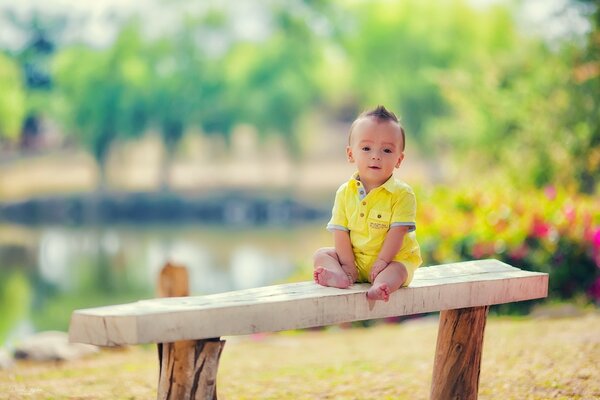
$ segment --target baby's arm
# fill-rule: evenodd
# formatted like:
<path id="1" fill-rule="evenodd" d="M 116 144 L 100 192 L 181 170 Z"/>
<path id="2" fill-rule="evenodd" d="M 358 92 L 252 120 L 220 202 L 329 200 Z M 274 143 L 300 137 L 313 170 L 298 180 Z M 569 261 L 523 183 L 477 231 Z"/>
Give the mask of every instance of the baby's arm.
<path id="1" fill-rule="evenodd" d="M 400 250 L 402 246 L 404 237 L 409 230 L 409 226 L 397 226 L 390 228 L 387 234 L 382 247 L 378 255 L 378 259 L 382 260 L 389 264 Z"/>
<path id="2" fill-rule="evenodd" d="M 371 282 L 373 282 L 378 274 L 386 268 L 400 250 L 402 246 L 405 234 L 409 231 L 409 226 L 396 226 L 389 229 L 377 259 L 373 265 L 370 276 Z"/>
<path id="3" fill-rule="evenodd" d="M 349 233 L 348 231 L 338 230 L 334 230 L 334 244 L 336 252 L 340 262 L 340 266 L 349 277 L 353 283 L 357 277 L 357 272 L 355 264 L 355 260 Z"/>

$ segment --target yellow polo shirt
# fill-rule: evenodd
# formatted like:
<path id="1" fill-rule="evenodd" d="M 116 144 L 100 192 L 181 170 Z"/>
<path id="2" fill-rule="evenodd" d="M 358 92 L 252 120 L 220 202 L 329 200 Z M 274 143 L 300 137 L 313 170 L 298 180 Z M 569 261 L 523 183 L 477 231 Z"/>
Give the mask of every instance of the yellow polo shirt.
<path id="1" fill-rule="evenodd" d="M 340 186 L 337 192 L 332 212 L 332 217 L 327 226 L 328 230 L 343 230 L 349 232 L 352 245 L 361 281 L 367 281 L 370 270 L 384 242 L 387 233 L 392 226 L 409 226 L 409 232 L 404 236 L 403 245 L 393 260 L 403 263 L 406 267 L 409 276 L 404 286 L 408 285 L 412 279 L 414 272 L 422 263 L 419 246 L 415 236 L 416 224 L 416 199 L 413 191 L 407 184 L 396 179 L 392 176 L 382 185 L 373 189 L 367 195 L 365 189 L 356 172 L 349 181 Z"/>

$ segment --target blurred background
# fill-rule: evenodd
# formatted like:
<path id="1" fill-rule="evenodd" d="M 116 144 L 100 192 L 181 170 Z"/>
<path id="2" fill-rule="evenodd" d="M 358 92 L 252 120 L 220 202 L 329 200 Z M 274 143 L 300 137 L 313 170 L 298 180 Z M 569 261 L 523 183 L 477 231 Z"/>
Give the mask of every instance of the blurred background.
<path id="1" fill-rule="evenodd" d="M 77 2 L 65 0 L 0 0 L 0 345 L 9 346 L 25 334 L 48 329 L 66 330 L 72 309 L 137 300 L 154 296 L 157 272 L 167 260 L 189 267 L 192 293 L 197 295 L 312 278 L 311 256 L 316 248 L 333 244 L 326 226 L 336 188 L 354 172 L 345 159 L 346 134 L 354 117 L 363 110 L 383 103 L 400 116 L 407 133 L 406 159 L 397 175 L 416 189 L 418 204 L 417 231 L 426 265 L 492 257 L 525 269 L 550 273 L 550 302 L 595 308 L 600 302 L 600 5 L 599 1 L 563 0 L 502 1 L 484 0 L 429 1 L 244 0 L 235 2 L 162 0 Z M 528 313 L 535 304 L 519 303 L 495 308 L 498 313 Z"/>

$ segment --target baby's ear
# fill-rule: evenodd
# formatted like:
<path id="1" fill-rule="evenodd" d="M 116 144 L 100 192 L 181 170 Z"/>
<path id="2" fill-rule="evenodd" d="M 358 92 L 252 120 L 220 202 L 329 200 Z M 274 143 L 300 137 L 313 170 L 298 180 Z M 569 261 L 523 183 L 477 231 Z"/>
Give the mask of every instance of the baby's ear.
<path id="1" fill-rule="evenodd" d="M 354 159 L 352 153 L 352 148 L 349 146 L 347 146 L 346 149 L 348 162 L 353 163 L 354 161 Z"/>
<path id="2" fill-rule="evenodd" d="M 404 158 L 404 152 L 401 152 L 399 156 L 399 158 L 395 166 L 395 168 L 399 168 Z"/>

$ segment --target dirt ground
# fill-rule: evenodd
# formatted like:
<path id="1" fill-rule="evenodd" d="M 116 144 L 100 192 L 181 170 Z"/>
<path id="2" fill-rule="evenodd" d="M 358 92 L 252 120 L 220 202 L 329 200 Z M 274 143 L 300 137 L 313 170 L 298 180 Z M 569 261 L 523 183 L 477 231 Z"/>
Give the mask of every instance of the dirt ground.
<path id="1" fill-rule="evenodd" d="M 395 324 L 380 324 L 373 327 L 344 329 L 336 327 L 315 331 L 292 332 L 228 338 L 221 360 L 218 381 L 219 399 L 428 399 L 437 331 L 436 317 L 426 317 Z M 479 394 L 479 399 L 600 399 L 600 313 L 596 310 L 577 317 L 557 318 L 524 318 L 490 317 L 486 328 Z M 98 354 L 82 360 L 57 363 L 18 362 L 12 369 L 0 372 L 0 399 L 155 399 L 158 374 L 156 348 L 139 346 L 117 350 L 103 350 Z"/>

